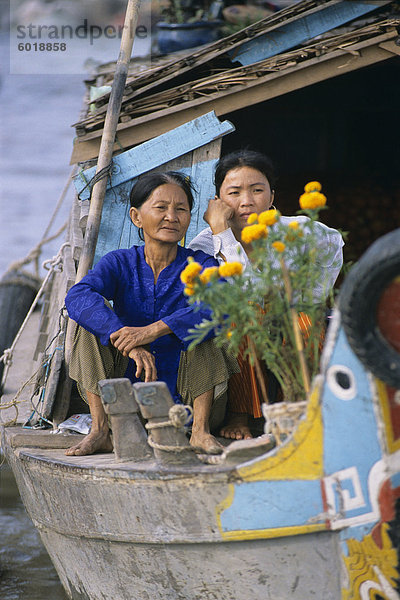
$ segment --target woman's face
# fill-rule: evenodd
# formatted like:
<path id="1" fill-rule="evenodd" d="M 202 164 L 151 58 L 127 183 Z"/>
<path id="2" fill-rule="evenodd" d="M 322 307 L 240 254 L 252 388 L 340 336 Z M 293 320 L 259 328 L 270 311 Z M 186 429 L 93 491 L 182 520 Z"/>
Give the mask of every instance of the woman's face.
<path id="1" fill-rule="evenodd" d="M 185 193 L 179 185 L 172 183 L 166 183 L 156 188 L 140 208 L 130 208 L 130 215 L 132 222 L 138 227 L 143 229 L 145 244 L 154 241 L 165 243 L 176 243 L 182 239 L 186 233 L 190 222 L 191 214 L 188 200 Z"/>
<path id="2" fill-rule="evenodd" d="M 273 202 L 273 198 L 274 194 L 271 190 L 268 180 L 263 173 L 251 167 L 245 166 L 229 170 L 220 188 L 220 198 L 233 210 L 229 223 L 233 231 L 240 232 L 247 224 L 247 219 L 250 214 L 254 212 L 258 214 L 270 208 Z"/>

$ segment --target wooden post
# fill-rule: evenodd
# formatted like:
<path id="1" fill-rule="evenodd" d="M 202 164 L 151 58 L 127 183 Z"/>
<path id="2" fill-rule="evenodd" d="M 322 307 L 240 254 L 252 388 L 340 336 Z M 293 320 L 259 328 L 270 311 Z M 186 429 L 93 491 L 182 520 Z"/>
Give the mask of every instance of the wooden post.
<path id="1" fill-rule="evenodd" d="M 101 171 L 109 166 L 111 162 L 119 116 L 131 55 L 140 4 L 140 0 L 128 0 L 119 55 L 108 105 L 96 171 L 96 175 Z M 87 273 L 92 266 L 100 227 L 103 205 L 107 184 L 107 175 L 97 181 L 93 186 L 85 235 L 81 254 L 76 276 L 75 283 L 79 282 Z M 65 359 L 68 366 L 75 330 L 75 323 L 69 320 L 67 330 L 65 346 Z"/>
<path id="2" fill-rule="evenodd" d="M 183 409 L 185 412 L 183 405 L 175 405 L 167 386 L 164 382 L 153 382 L 151 383 L 136 383 L 132 385 L 135 398 L 139 406 L 142 416 L 149 421 L 146 426 L 149 431 L 149 436 L 148 443 L 153 447 L 156 458 L 165 463 L 186 464 L 195 464 L 198 460 L 190 445 L 182 426 L 173 424 L 171 411 Z"/>
<path id="3" fill-rule="evenodd" d="M 118 461 L 145 460 L 149 460 L 153 455 L 151 448 L 147 445 L 147 436 L 144 428 L 140 421 L 138 414 L 138 406 L 133 394 L 132 385 L 129 379 L 125 378 L 98 381 L 99 385 L 102 402 L 106 413 L 110 416 L 115 457 Z"/>
<path id="4" fill-rule="evenodd" d="M 109 166 L 112 158 L 115 137 L 119 116 L 131 55 L 140 4 L 140 0 L 128 0 L 121 45 L 106 115 L 105 123 L 100 147 L 96 175 L 101 171 Z M 98 235 L 101 219 L 103 204 L 107 183 L 107 175 L 98 180 L 93 186 L 84 243 L 76 277 L 76 282 L 80 281 L 92 266 Z"/>

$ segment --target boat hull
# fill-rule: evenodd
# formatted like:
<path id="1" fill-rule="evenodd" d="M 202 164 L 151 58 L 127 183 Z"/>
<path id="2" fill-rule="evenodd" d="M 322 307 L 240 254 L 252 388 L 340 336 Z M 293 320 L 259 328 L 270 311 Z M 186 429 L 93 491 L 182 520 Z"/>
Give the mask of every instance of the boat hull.
<path id="1" fill-rule="evenodd" d="M 61 459 L 62 451 L 14 449 L 6 445 L 8 459 L 13 469 L 27 511 L 38 530 L 69 597 L 73 600 L 158 600 L 251 599 L 302 600 L 310 595 L 327 600 L 340 599 L 340 556 L 337 532 L 327 531 L 282 537 L 228 541 L 222 539 L 219 515 L 229 491 L 232 472 L 225 470 L 211 472 L 205 467 L 196 473 L 162 472 L 156 466 L 145 473 L 124 465 L 117 467 L 107 455 L 98 456 L 98 468 L 85 467 L 86 457 L 77 457 L 78 466 Z"/>

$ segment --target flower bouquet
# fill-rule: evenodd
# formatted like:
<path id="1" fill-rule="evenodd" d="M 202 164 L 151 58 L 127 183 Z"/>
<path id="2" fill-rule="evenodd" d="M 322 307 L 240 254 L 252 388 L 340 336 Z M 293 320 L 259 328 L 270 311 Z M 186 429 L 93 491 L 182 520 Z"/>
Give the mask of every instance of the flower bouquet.
<path id="1" fill-rule="evenodd" d="M 267 391 L 261 367 L 261 360 L 273 372 L 281 386 L 285 402 L 304 402 L 309 394 L 312 377 L 318 372 L 321 346 L 323 341 L 326 319 L 326 293 L 321 296 L 314 292 L 323 285 L 321 270 L 318 266 L 318 258 L 321 251 L 316 229 L 320 225 L 317 221 L 319 211 L 325 207 L 326 198 L 321 192 L 321 185 L 317 182 L 311 182 L 305 186 L 305 192 L 300 198 L 299 217 L 282 218 L 278 210 L 270 210 L 248 216 L 248 224 L 242 231 L 242 242 L 252 245 L 249 255 L 252 269 L 243 270 L 242 262 L 227 262 L 217 267 L 202 269 L 201 265 L 192 260 L 180 275 L 191 304 L 202 302 L 211 308 L 211 317 L 209 321 L 204 321 L 190 332 L 191 347 L 202 341 L 213 328 L 216 332 L 216 343 L 227 347 L 233 353 L 247 356 L 254 367 L 264 402 L 268 404 Z"/>

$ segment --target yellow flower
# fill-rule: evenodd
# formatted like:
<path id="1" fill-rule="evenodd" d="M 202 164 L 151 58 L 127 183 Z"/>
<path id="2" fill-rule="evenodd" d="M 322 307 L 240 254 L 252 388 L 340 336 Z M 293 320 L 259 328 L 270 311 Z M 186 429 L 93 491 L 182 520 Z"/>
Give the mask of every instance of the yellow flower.
<path id="1" fill-rule="evenodd" d="M 297 221 L 293 221 L 288 224 L 288 226 L 289 230 L 285 237 L 285 240 L 289 242 L 293 242 L 294 241 L 298 238 L 303 236 L 303 232 L 300 227 L 299 229 L 299 224 Z"/>
<path id="2" fill-rule="evenodd" d="M 317 191 L 305 193 L 300 196 L 299 202 L 301 209 L 311 209 L 311 210 L 325 206 L 327 200 L 324 194 Z"/>
<path id="3" fill-rule="evenodd" d="M 227 277 L 241 274 L 243 270 L 243 265 L 239 262 L 235 261 L 237 262 L 227 262 L 219 266 L 219 272 L 220 276 L 225 277 Z"/>
<path id="4" fill-rule="evenodd" d="M 191 285 L 187 285 L 184 290 L 184 294 L 188 296 L 190 296 L 194 295 L 194 287 Z"/>
<path id="5" fill-rule="evenodd" d="M 202 267 L 199 263 L 192 261 L 185 267 L 180 276 L 181 281 L 185 284 L 189 284 L 193 283 L 194 280 L 197 275 L 201 272 L 202 268 Z"/>
<path id="6" fill-rule="evenodd" d="M 201 283 L 206 284 L 207 284 L 214 275 L 218 273 L 218 267 L 216 266 L 212 266 L 214 267 L 209 267 L 204 269 L 202 273 L 200 275 L 200 279 Z"/>
<path id="7" fill-rule="evenodd" d="M 242 231 L 241 238 L 244 243 L 248 244 L 258 239 L 267 237 L 268 233 L 266 226 L 261 224 L 255 224 L 245 227 Z"/>
<path id="8" fill-rule="evenodd" d="M 258 219 L 259 223 L 264 224 L 262 225 L 270 226 L 277 222 L 279 218 L 279 212 L 275 209 L 270 209 L 259 214 Z"/>
<path id="9" fill-rule="evenodd" d="M 226 335 L 227 338 L 230 339 L 232 337 L 233 333 L 232 331 L 228 331 Z"/>
<path id="10" fill-rule="evenodd" d="M 320 192 L 322 188 L 322 186 L 320 182 L 316 181 L 311 181 L 305 185 L 304 190 L 307 193 L 313 192 L 315 191 Z"/>
<path id="11" fill-rule="evenodd" d="M 282 253 L 285 249 L 286 247 L 284 243 L 280 241 L 276 241 L 272 243 L 272 246 L 277 252 Z"/>
<path id="12" fill-rule="evenodd" d="M 248 224 L 250 225 L 258 222 L 258 217 L 257 213 L 251 213 L 248 218 L 247 221 Z"/>

